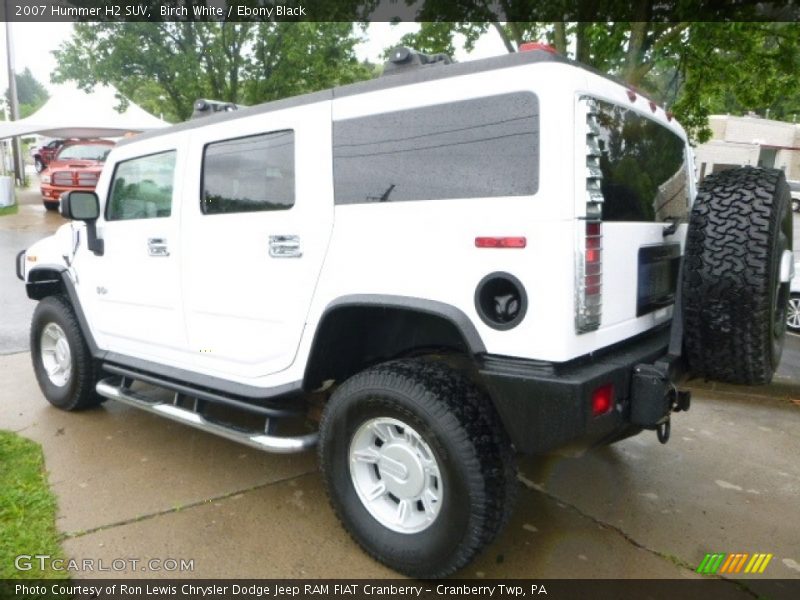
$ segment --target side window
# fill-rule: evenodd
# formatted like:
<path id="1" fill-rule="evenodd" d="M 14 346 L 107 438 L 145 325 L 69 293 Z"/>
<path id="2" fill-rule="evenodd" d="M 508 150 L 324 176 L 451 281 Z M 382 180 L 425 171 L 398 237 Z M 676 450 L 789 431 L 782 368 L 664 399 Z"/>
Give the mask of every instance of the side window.
<path id="1" fill-rule="evenodd" d="M 205 148 L 203 158 L 201 209 L 204 214 L 213 214 L 284 210 L 290 209 L 295 201 L 294 131 L 286 130 L 210 143 Z"/>
<path id="2" fill-rule="evenodd" d="M 336 204 L 369 203 L 533 195 L 538 189 L 539 110 L 537 97 L 528 91 L 506 94 L 335 121 L 333 127 L 334 188 Z"/>
<path id="3" fill-rule="evenodd" d="M 107 221 L 158 218 L 171 216 L 171 211 L 175 171 L 176 151 L 169 151 L 128 160 L 118 163 L 115 170 L 106 215 Z"/>

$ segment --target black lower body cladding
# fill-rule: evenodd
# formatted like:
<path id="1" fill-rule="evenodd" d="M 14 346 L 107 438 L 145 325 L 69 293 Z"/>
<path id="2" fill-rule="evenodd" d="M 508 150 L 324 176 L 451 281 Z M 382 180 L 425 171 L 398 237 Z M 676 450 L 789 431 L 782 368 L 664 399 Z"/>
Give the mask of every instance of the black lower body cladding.
<path id="1" fill-rule="evenodd" d="M 785 332 L 790 283 L 780 281 L 781 264 L 785 250 L 792 250 L 792 221 L 789 190 L 781 170 L 746 167 L 708 175 L 701 185 L 691 215 L 686 245 L 683 281 L 685 347 L 689 365 L 694 375 L 724 382 L 750 385 L 768 383 L 780 361 Z"/>
<path id="2" fill-rule="evenodd" d="M 634 398 L 631 385 L 636 365 L 651 365 L 666 356 L 670 334 L 670 327 L 664 327 L 613 347 L 598 355 L 561 364 L 545 363 L 503 357 L 483 356 L 480 368 L 481 379 L 489 391 L 496 409 L 516 449 L 525 454 L 545 453 L 567 445 L 593 446 L 617 441 L 642 430 L 642 425 L 631 422 L 632 408 L 636 402 L 657 402 L 668 415 L 669 405 L 658 395 Z M 598 416 L 592 416 L 591 400 L 594 390 L 609 384 L 613 385 L 613 402 L 610 410 Z M 664 381 L 663 391 L 665 396 L 676 382 Z M 682 374 L 679 367 L 674 375 L 677 380 Z M 652 409 L 640 412 L 653 413 Z"/>

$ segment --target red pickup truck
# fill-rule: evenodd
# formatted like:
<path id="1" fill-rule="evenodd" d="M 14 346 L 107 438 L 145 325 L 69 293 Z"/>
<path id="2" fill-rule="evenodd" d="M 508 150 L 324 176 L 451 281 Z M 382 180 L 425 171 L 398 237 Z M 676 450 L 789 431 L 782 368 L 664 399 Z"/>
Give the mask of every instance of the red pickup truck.
<path id="1" fill-rule="evenodd" d="M 31 154 L 34 161 L 35 168 L 37 173 L 41 173 L 50 163 L 58 151 L 64 144 L 66 140 L 56 139 L 34 150 Z"/>
<path id="2" fill-rule="evenodd" d="M 44 205 L 47 210 L 58 210 L 60 198 L 62 193 L 74 190 L 90 191 L 94 189 L 106 158 L 115 143 L 107 140 L 81 140 L 65 142 L 54 158 L 40 176 L 40 187 Z"/>

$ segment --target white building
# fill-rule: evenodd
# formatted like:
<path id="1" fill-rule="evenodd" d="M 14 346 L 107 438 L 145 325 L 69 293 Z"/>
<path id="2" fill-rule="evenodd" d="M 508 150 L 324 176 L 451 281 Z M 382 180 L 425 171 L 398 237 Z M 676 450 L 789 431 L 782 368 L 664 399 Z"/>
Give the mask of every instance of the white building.
<path id="1" fill-rule="evenodd" d="M 695 152 L 698 178 L 701 181 L 707 174 L 734 167 L 749 165 L 784 169 L 787 180 L 800 180 L 800 125 L 751 116 L 741 117 L 722 115 L 712 115 L 709 119 L 709 124 L 712 131 L 712 139 L 696 148 Z"/>

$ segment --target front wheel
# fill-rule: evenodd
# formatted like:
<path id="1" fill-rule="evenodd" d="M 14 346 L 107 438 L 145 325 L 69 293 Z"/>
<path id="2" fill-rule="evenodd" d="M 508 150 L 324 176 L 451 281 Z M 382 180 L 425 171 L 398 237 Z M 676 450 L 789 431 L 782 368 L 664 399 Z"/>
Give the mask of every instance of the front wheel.
<path id="1" fill-rule="evenodd" d="M 468 563 L 500 530 L 510 514 L 516 490 L 516 477 L 512 449 L 488 399 L 460 374 L 443 365 L 418 360 L 388 362 L 355 375 L 336 390 L 326 408 L 320 427 L 320 462 L 328 494 L 337 516 L 354 539 L 374 558 L 403 574 L 422 578 L 445 577 Z"/>
<path id="2" fill-rule="evenodd" d="M 45 165 L 43 161 L 40 157 L 36 157 L 34 161 L 34 163 L 35 169 L 37 173 L 41 173 L 44 169 Z"/>
<path id="3" fill-rule="evenodd" d="M 68 411 L 85 409 L 99 404 L 105 400 L 94 391 L 97 379 L 95 364 L 70 304 L 61 297 L 54 296 L 42 299 L 35 309 L 32 321 L 30 341 L 32 360 L 35 374 L 41 390 L 45 397 L 53 406 Z"/>
<path id="4" fill-rule="evenodd" d="M 787 327 L 791 332 L 800 334 L 800 293 L 795 293 L 790 296 L 788 304 L 787 319 Z"/>

